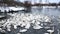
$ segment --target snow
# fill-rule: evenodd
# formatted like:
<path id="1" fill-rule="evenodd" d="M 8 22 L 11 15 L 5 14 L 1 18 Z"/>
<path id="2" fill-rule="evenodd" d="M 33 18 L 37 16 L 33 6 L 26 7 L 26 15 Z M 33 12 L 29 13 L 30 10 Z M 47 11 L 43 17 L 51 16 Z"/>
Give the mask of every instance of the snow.
<path id="1" fill-rule="evenodd" d="M 0 7 L 1 12 L 5 12 L 5 9 L 7 13 L 8 12 L 12 10 L 15 11 L 24 10 L 24 7 Z"/>
<path id="2" fill-rule="evenodd" d="M 9 7 L 10 10 L 16 11 L 20 10 L 24 10 L 24 8 L 22 7 Z"/>

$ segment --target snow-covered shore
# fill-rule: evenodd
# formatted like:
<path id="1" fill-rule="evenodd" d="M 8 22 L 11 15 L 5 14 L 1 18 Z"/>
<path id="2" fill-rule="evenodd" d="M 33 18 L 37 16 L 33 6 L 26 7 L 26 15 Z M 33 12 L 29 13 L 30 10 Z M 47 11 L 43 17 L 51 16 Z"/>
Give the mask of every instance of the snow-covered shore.
<path id="1" fill-rule="evenodd" d="M 1 10 L 0 12 L 5 12 L 5 11 L 8 12 L 13 10 L 14 11 L 18 11 L 26 9 L 23 7 L 0 7 L 0 11 Z"/>

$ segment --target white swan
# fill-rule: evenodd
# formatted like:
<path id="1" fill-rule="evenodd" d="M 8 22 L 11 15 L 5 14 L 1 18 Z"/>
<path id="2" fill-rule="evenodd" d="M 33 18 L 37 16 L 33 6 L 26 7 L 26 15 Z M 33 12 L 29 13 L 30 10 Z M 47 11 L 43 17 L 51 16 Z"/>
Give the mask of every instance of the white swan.
<path id="1" fill-rule="evenodd" d="M 46 31 L 51 33 L 50 34 L 54 32 L 54 30 L 48 30 Z"/>
<path id="2" fill-rule="evenodd" d="M 50 34 L 48 33 L 43 33 L 46 34 Z"/>
<path id="3" fill-rule="evenodd" d="M 36 25 L 32 27 L 35 29 L 39 29 L 44 28 L 38 25 Z"/>
<path id="4" fill-rule="evenodd" d="M 27 23 L 25 27 L 27 29 L 29 29 L 31 25 L 29 24 L 31 23 Z"/>
<path id="5" fill-rule="evenodd" d="M 26 29 L 20 29 L 19 33 L 20 32 L 26 32 L 28 30 Z"/>

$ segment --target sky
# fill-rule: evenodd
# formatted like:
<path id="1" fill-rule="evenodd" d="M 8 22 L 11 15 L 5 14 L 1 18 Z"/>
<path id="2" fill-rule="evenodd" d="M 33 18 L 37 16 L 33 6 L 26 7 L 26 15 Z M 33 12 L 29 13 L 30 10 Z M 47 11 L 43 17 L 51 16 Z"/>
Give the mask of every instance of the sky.
<path id="1" fill-rule="evenodd" d="M 17 0 L 22 2 L 27 1 L 31 1 L 32 3 L 37 2 L 38 4 L 40 0 Z M 47 0 L 51 3 L 58 3 L 60 0 Z M 46 0 L 42 0 L 43 3 L 47 1 Z"/>

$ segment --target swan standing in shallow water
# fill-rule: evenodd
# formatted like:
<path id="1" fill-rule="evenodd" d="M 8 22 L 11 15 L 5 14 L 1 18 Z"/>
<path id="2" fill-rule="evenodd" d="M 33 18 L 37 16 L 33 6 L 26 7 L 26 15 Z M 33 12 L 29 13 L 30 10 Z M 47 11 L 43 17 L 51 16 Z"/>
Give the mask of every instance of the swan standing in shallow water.
<path id="1" fill-rule="evenodd" d="M 43 33 L 46 34 L 50 34 L 48 33 Z"/>
<path id="2" fill-rule="evenodd" d="M 25 27 L 27 29 L 29 29 L 31 25 L 28 23 L 27 23 Z"/>
<path id="3" fill-rule="evenodd" d="M 51 33 L 49 34 L 51 34 L 55 31 L 53 30 L 48 30 L 46 31 Z"/>
<path id="4" fill-rule="evenodd" d="M 60 30 L 58 29 L 57 28 L 58 34 L 60 34 Z"/>
<path id="5" fill-rule="evenodd" d="M 36 25 L 32 27 L 35 29 L 39 29 L 44 28 L 38 25 Z"/>
<path id="6" fill-rule="evenodd" d="M 17 29 L 17 25 L 14 25 L 14 29 Z"/>

